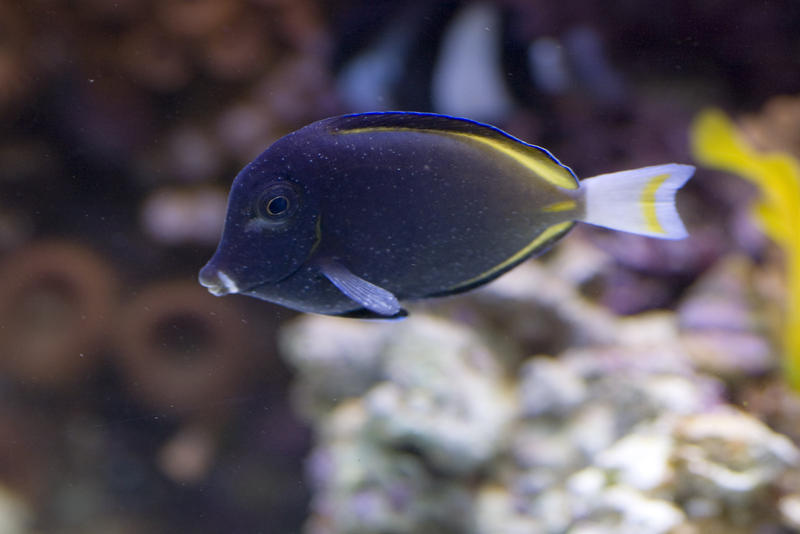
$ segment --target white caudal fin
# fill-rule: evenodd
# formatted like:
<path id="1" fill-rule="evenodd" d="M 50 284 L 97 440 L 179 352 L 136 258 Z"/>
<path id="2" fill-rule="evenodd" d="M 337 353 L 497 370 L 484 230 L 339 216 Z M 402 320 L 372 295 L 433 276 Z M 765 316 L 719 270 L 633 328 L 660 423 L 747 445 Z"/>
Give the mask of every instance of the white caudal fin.
<path id="1" fill-rule="evenodd" d="M 684 185 L 694 172 L 694 166 L 678 164 L 666 164 L 600 175 L 582 180 L 580 188 L 585 188 L 585 216 L 582 221 L 591 224 L 632 233 L 666 239 L 681 239 L 688 235 L 677 211 L 675 203 L 675 192 Z"/>

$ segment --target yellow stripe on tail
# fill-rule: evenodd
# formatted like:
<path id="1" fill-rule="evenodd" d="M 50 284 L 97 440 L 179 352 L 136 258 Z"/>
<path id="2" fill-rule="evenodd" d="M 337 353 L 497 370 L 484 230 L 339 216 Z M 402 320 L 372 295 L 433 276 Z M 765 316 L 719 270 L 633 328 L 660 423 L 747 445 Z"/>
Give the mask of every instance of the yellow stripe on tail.
<path id="1" fill-rule="evenodd" d="M 656 206 L 656 193 L 670 175 L 669 174 L 658 175 L 651 179 L 645 188 L 642 194 L 641 203 L 648 230 L 654 233 L 660 234 L 664 234 L 664 229 L 658 221 Z"/>

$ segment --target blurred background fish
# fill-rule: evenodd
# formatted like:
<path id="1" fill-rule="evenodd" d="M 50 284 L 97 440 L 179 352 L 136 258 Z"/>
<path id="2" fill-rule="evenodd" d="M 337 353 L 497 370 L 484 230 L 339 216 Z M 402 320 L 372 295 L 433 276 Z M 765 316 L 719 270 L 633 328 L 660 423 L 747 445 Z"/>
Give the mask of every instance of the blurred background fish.
<path id="1" fill-rule="evenodd" d="M 517 7 L 510 2 L 424 2 L 414 1 L 400 9 L 390 3 L 380 3 L 373 18 L 347 18 L 352 12 L 343 12 L 342 35 L 333 57 L 337 87 L 349 108 L 355 111 L 402 109 L 428 110 L 492 123 L 505 121 L 519 104 L 535 108 L 543 107 L 548 95 L 576 92 L 612 107 L 626 97 L 625 81 L 607 59 L 601 36 L 592 26 L 577 23 L 556 39 L 550 32 L 540 36 L 521 30 Z M 548 16 L 545 5 L 538 16 Z"/>

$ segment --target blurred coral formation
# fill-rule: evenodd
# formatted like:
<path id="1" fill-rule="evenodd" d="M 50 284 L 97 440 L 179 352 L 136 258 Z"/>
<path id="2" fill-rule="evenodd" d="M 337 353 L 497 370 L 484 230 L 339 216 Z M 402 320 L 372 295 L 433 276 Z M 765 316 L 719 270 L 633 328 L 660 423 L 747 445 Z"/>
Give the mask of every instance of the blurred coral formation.
<path id="1" fill-rule="evenodd" d="M 281 334 L 283 351 L 298 372 L 294 402 L 315 429 L 317 439 L 307 467 L 314 492 L 307 532 L 317 534 L 347 532 L 484 533 L 509 532 L 753 532 L 796 527 L 800 450 L 791 440 L 728 401 L 724 381 L 769 369 L 769 355 L 757 337 L 748 343 L 749 327 L 733 318 L 727 325 L 737 337 L 732 340 L 710 338 L 699 344 L 697 340 L 715 327 L 697 320 L 697 307 L 719 305 L 708 300 L 730 298 L 731 313 L 746 313 L 748 305 L 718 290 L 742 274 L 742 263 L 734 261 L 712 271 L 683 299 L 678 312 L 655 311 L 621 319 L 588 301 L 550 265 L 527 265 L 508 274 L 497 285 L 478 291 L 472 304 L 476 310 L 490 303 L 512 315 L 524 305 L 560 315 L 566 335 L 575 337 L 557 358 L 545 355 L 527 356 L 496 337 L 507 330 L 479 327 L 421 313 L 396 326 L 311 316 L 295 319 Z M 706 356 L 713 351 L 724 352 L 724 360 Z"/>
<path id="2" fill-rule="evenodd" d="M 98 0 L 0 1 L 0 403 L 0 533 L 276 532 L 337 533 L 622 533 L 789 532 L 800 529 L 800 399 L 787 387 L 779 355 L 793 384 L 798 382 L 798 300 L 797 175 L 800 148 L 798 106 L 800 90 L 800 4 L 792 1 L 650 2 L 411 0 Z M 274 140 L 308 122 L 339 113 L 389 108 L 457 113 L 481 119 L 550 149 L 581 176 L 669 161 L 691 162 L 688 130 L 697 111 L 713 106 L 741 118 L 735 128 L 721 115 L 705 115 L 715 129 L 699 160 L 757 183 L 701 168 L 678 200 L 692 237 L 672 244 L 583 227 L 551 252 L 471 294 L 434 303 L 411 303 L 407 321 L 380 323 L 301 316 L 266 303 L 234 297 L 212 298 L 195 280 L 218 240 L 228 188 L 238 170 Z"/>

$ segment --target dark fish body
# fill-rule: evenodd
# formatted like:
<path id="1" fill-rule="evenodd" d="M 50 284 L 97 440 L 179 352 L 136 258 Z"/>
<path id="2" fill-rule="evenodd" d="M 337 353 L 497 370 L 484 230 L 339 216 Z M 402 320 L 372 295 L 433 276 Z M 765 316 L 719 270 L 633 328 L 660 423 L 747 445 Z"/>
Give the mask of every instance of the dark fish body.
<path id="1" fill-rule="evenodd" d="M 393 316 L 404 313 L 397 302 L 453 294 L 488 282 L 562 236 L 579 220 L 604 224 L 587 218 L 587 194 L 571 171 L 544 149 L 529 145 L 494 128 L 468 120 L 430 114 L 391 112 L 350 115 L 318 121 L 277 141 L 239 174 L 232 187 L 224 232 L 218 251 L 201 273 L 201 282 L 216 294 L 243 293 L 303 311 L 355 316 Z M 691 174 L 686 166 L 670 165 L 653 175 L 664 182 L 679 170 L 681 184 L 672 187 L 668 202 L 674 211 L 674 192 Z M 665 237 L 682 237 L 683 227 L 663 228 L 663 222 L 649 234 Z M 655 189 L 646 193 L 655 201 Z"/>

